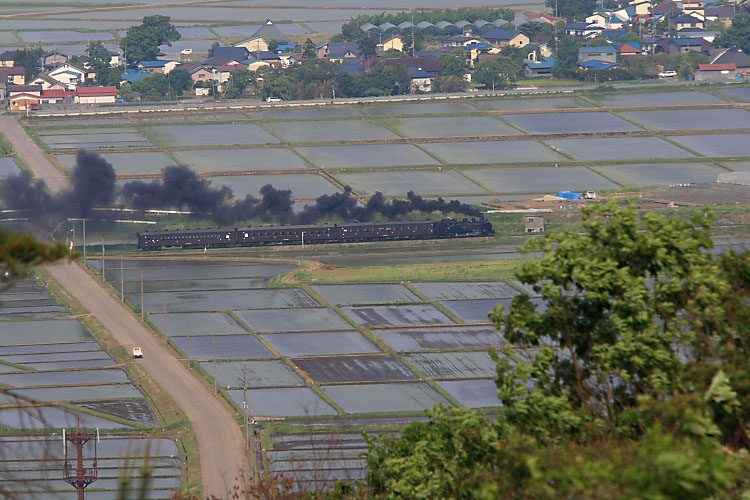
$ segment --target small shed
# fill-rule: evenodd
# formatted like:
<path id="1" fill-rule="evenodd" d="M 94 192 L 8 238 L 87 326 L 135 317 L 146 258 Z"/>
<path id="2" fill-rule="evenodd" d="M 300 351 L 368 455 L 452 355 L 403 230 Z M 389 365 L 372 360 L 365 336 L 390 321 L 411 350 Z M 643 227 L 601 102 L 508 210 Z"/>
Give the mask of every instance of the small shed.
<path id="1" fill-rule="evenodd" d="M 544 232 L 544 220 L 543 216 L 531 215 L 524 215 L 523 218 L 524 225 L 524 229 L 526 233 L 535 233 Z"/>

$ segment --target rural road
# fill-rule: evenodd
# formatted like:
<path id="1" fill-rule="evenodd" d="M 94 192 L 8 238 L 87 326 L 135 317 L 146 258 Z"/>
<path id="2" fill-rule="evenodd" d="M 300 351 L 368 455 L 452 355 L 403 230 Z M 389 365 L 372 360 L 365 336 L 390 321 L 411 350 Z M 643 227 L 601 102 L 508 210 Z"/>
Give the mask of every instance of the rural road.
<path id="1" fill-rule="evenodd" d="M 136 361 L 148 374 L 179 406 L 190 421 L 196 434 L 200 452 L 203 493 L 204 497 L 228 498 L 235 485 L 245 486 L 249 477 L 249 467 L 242 433 L 230 410 L 219 401 L 210 390 L 197 380 L 140 321 L 133 313 L 101 287 L 79 264 L 64 262 L 45 266 L 52 276 L 70 293 L 107 329 L 114 339 L 128 350 L 137 345 L 143 348 L 144 358 Z M 0 130 L 35 174 L 49 184 L 51 190 L 57 192 L 68 186 L 68 181 L 27 135 L 14 116 L 0 116 Z"/>

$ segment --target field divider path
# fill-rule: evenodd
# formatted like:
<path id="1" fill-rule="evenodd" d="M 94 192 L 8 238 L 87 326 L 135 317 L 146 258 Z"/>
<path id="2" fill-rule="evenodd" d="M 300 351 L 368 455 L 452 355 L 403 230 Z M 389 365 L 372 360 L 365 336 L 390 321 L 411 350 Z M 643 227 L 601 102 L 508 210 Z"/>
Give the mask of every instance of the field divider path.
<path id="1" fill-rule="evenodd" d="M 190 420 L 198 440 L 203 491 L 204 497 L 214 496 L 224 499 L 231 491 L 235 484 L 250 477 L 248 461 L 241 432 L 229 410 L 169 352 L 168 348 L 120 302 L 111 295 L 78 264 L 57 263 L 44 266 L 51 276 L 104 326 L 115 340 L 126 349 L 138 345 L 145 349 L 145 357 L 137 363 L 175 402 Z M 16 117 L 11 115 L 1 115 L 0 120 L 0 130 L 38 178 L 44 181 L 52 192 L 60 192 L 69 186 L 69 181 L 55 166 L 21 126 Z"/>

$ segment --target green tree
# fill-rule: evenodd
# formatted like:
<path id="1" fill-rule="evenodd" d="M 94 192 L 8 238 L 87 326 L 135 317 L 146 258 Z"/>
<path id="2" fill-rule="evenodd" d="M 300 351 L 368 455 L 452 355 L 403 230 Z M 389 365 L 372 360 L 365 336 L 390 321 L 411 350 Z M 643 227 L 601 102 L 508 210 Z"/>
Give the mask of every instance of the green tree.
<path id="1" fill-rule="evenodd" d="M 467 72 L 468 52 L 462 48 L 457 48 L 449 53 L 442 54 L 437 58 L 443 67 L 440 75 L 447 76 L 461 76 Z"/>
<path id="2" fill-rule="evenodd" d="M 210 47 L 209 46 L 208 54 L 209 58 L 214 56 L 216 49 L 221 47 L 221 45 L 218 41 L 213 43 L 212 43 Z"/>
<path id="3" fill-rule="evenodd" d="M 548 499 L 559 498 L 624 499 L 638 498 L 681 499 L 745 498 L 750 492 L 746 479 L 749 468 L 747 425 L 750 408 L 750 305 L 750 252 L 713 255 L 708 214 L 697 214 L 690 222 L 647 213 L 640 220 L 635 208 L 619 208 L 611 203 L 587 207 L 583 212 L 583 233 L 548 233 L 544 238 L 530 241 L 523 250 L 542 254 L 523 262 L 516 276 L 540 298 L 532 300 L 526 293 L 513 299 L 509 313 L 499 306 L 490 316 L 509 344 L 494 355 L 498 364 L 497 387 L 503 410 L 492 420 L 475 411 L 435 408 L 428 422 L 410 424 L 399 437 L 368 438 L 368 487 L 375 498 L 493 498 Z"/>
<path id="4" fill-rule="evenodd" d="M 578 67 L 578 52 L 580 45 L 572 36 L 564 35 L 559 39 L 557 49 L 555 53 L 556 61 L 552 69 L 554 76 L 562 78 L 569 78 L 574 77 Z"/>
<path id="5" fill-rule="evenodd" d="M 88 43 L 86 51 L 88 59 L 88 65 L 96 74 L 97 82 L 101 85 L 119 86 L 122 74 L 121 68 L 117 67 L 112 67 L 110 63 L 111 56 L 108 50 L 101 41 L 97 41 Z"/>
<path id="6" fill-rule="evenodd" d="M 732 20 L 732 25 L 723 33 L 717 36 L 714 40 L 714 45 L 718 47 L 729 47 L 736 46 L 746 53 L 750 53 L 750 13 L 743 13 L 735 16 Z"/>
<path id="7" fill-rule="evenodd" d="M 474 72 L 473 81 L 491 89 L 501 89 L 511 87 L 517 80 L 522 70 L 520 62 L 506 57 L 499 57 L 499 58 L 477 64 Z"/>
<path id="8" fill-rule="evenodd" d="M 138 61 L 147 60 L 154 60 L 159 52 L 159 46 L 163 44 L 172 45 L 170 43 L 181 39 L 180 33 L 172 26 L 169 16 L 155 15 L 144 17 L 141 25 L 134 26 L 127 31 L 126 36 L 120 41 L 120 47 L 125 51 L 127 64 L 134 66 Z"/>
<path id="9" fill-rule="evenodd" d="M 303 47 L 302 54 L 310 58 L 314 58 L 316 55 L 315 47 L 316 47 L 314 42 L 309 38 L 307 38 L 303 45 Z"/>
<path id="10" fill-rule="evenodd" d="M 357 41 L 362 57 L 366 59 L 369 58 L 377 56 L 377 40 L 373 38 L 366 35 L 362 35 Z"/>
<path id="11" fill-rule="evenodd" d="M 678 70 L 677 70 L 679 78 L 686 78 L 692 76 L 698 68 L 699 64 L 708 62 L 708 56 L 699 52 L 693 51 L 689 51 L 681 56 Z"/>
<path id="12" fill-rule="evenodd" d="M 32 80 L 34 78 L 41 72 L 40 59 L 44 52 L 41 47 L 34 47 L 21 50 L 15 52 L 13 57 L 14 65 L 24 68 L 26 81 Z"/>
<path id="13" fill-rule="evenodd" d="M 442 76 L 437 79 L 437 88 L 439 92 L 447 93 L 458 92 L 462 92 L 466 90 L 467 86 L 467 82 L 460 76 L 453 75 L 451 76 Z"/>
<path id="14" fill-rule="evenodd" d="M 553 10 L 557 8 L 558 15 L 569 20 L 578 19 L 582 19 L 590 15 L 592 11 L 597 10 L 597 0 L 568 0 L 562 1 L 550 0 L 546 0 L 546 5 Z"/>
<path id="15" fill-rule="evenodd" d="M 169 91 L 169 97 L 172 98 L 178 97 L 183 95 L 185 91 L 192 89 L 193 81 L 188 71 L 184 69 L 176 68 L 171 71 L 168 75 Z"/>

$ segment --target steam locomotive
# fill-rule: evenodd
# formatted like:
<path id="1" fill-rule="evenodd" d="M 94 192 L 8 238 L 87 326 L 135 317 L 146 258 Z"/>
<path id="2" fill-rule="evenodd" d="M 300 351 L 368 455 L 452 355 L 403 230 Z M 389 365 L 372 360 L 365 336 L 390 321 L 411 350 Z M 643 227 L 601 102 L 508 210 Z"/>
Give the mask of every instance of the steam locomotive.
<path id="1" fill-rule="evenodd" d="M 165 247 L 200 248 L 249 247 L 268 245 L 284 245 L 366 242 L 380 241 L 438 239 L 489 236 L 495 234 L 492 224 L 482 218 L 457 220 L 450 218 L 445 218 L 439 221 L 400 221 L 374 222 L 316 225 L 263 226 L 240 229 L 190 229 L 175 231 L 158 231 L 137 233 L 137 247 L 142 250 L 159 250 Z"/>

